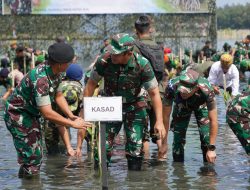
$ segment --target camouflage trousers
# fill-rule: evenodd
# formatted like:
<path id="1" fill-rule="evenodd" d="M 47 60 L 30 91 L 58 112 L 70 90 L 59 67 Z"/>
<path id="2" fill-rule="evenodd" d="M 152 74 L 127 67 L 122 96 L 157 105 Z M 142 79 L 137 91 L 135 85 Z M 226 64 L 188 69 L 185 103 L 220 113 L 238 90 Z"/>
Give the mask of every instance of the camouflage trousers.
<path id="1" fill-rule="evenodd" d="M 227 122 L 229 126 L 237 137 L 243 147 L 248 155 L 250 155 L 250 118 L 246 118 L 242 119 L 239 118 L 239 122 L 235 122 L 235 117 L 234 119 L 235 114 L 233 111 L 233 110 L 227 112 Z"/>
<path id="2" fill-rule="evenodd" d="M 142 160 L 143 156 L 143 146 L 142 142 L 143 136 L 143 132 L 145 127 L 148 123 L 148 117 L 145 108 L 140 108 L 140 109 L 123 114 L 123 122 L 107 122 L 105 123 L 106 127 L 106 144 L 107 158 L 108 164 L 110 164 L 114 142 L 114 139 L 118 134 L 121 129 L 123 123 L 125 132 L 126 140 L 125 150 L 127 159 L 133 158 Z M 95 149 L 95 160 L 98 161 L 98 156 L 97 149 Z"/>
<path id="3" fill-rule="evenodd" d="M 147 107 L 147 112 L 149 119 L 149 128 L 147 125 L 146 128 L 144 130 L 144 136 L 143 141 L 150 141 L 150 136 L 151 138 L 153 143 L 156 143 L 157 139 L 157 138 L 154 133 L 154 127 L 156 120 L 155 113 L 153 107 L 154 106 L 149 105 L 148 109 Z"/>
<path id="4" fill-rule="evenodd" d="M 42 141 L 42 136 L 41 127 L 39 123 L 37 118 L 34 118 L 25 116 L 24 115 L 22 124 L 18 124 L 17 122 L 10 120 L 10 118 L 9 117 L 5 117 L 5 121 L 7 128 L 10 132 L 13 138 L 14 145 L 17 152 L 18 159 L 18 163 L 30 174 L 36 174 L 38 170 L 39 171 L 42 161 L 43 152 Z"/>
<path id="5" fill-rule="evenodd" d="M 186 133 L 189 123 L 192 112 L 193 111 L 194 111 L 195 116 L 197 123 L 200 136 L 201 146 L 202 151 L 203 155 L 203 159 L 206 163 L 206 159 L 207 145 L 209 145 L 209 135 L 210 125 L 209 127 L 210 122 L 208 116 L 208 111 L 206 106 L 200 106 L 199 109 L 193 110 L 182 107 L 181 109 L 175 105 L 174 106 L 173 113 L 172 115 L 173 119 L 171 123 L 171 130 L 172 130 L 174 134 L 172 150 L 173 157 L 174 161 L 179 162 L 183 162 L 184 160 L 184 149 L 186 141 Z"/>
<path id="6" fill-rule="evenodd" d="M 57 125 L 49 121 L 46 121 L 45 123 L 44 130 L 44 136 L 46 148 L 46 153 L 49 155 L 61 154 L 65 154 L 66 152 L 66 148 L 63 141 L 61 137 Z M 68 127 L 67 129 L 70 136 L 70 130 Z"/>

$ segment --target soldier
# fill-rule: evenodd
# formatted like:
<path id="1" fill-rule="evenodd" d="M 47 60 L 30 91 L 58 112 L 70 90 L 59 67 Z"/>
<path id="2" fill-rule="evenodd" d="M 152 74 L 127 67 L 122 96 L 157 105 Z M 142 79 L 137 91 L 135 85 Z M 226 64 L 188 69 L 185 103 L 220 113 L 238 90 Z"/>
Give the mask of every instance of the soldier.
<path id="1" fill-rule="evenodd" d="M 24 74 L 25 74 L 31 70 L 31 55 L 27 53 L 26 52 L 24 47 L 22 46 L 20 46 L 16 48 L 16 56 L 14 60 L 14 64 L 17 64 L 20 71 Z"/>
<path id="2" fill-rule="evenodd" d="M 71 64 L 68 68 L 66 72 L 66 76 L 65 78 L 59 86 L 57 90 L 57 92 L 61 92 L 64 96 L 68 104 L 70 109 L 74 115 L 83 117 L 82 116 L 82 114 L 80 115 L 82 108 L 82 102 L 83 90 L 82 85 L 79 80 L 81 80 L 83 75 L 83 71 L 79 64 Z M 84 138 L 86 129 L 79 129 L 78 132 L 77 148 L 76 151 L 72 148 L 70 141 L 70 137 L 69 132 L 66 127 L 68 127 L 69 126 L 64 126 L 58 127 L 61 125 L 54 126 L 54 125 L 50 123 L 45 129 L 45 141 L 47 150 L 49 154 L 53 154 L 58 152 L 59 150 L 58 146 L 59 140 L 59 133 L 64 143 L 67 150 L 67 154 L 70 156 L 81 156 L 81 153 L 82 141 Z M 60 109 L 59 112 L 60 114 Z"/>
<path id="3" fill-rule="evenodd" d="M 227 123 L 239 140 L 244 149 L 249 156 L 250 156 L 250 87 L 248 90 L 244 92 L 240 95 L 236 96 L 229 105 L 227 111 Z"/>
<path id="4" fill-rule="evenodd" d="M 247 88 L 242 94 L 235 97 L 229 105 L 227 109 L 227 122 L 229 126 L 237 137 L 248 155 L 250 155 L 250 76 L 248 79 L 248 84 Z M 250 71 L 250 60 L 243 60 L 240 64 L 240 69 L 243 73 L 247 71 Z"/>
<path id="5" fill-rule="evenodd" d="M 133 47 L 134 39 L 127 34 L 117 34 L 112 37 L 111 44 L 107 47 L 107 51 L 99 57 L 91 73 L 90 79 L 88 81 L 84 91 L 84 96 L 92 96 L 96 87 L 101 79 L 104 78 L 104 88 L 103 92 L 104 96 L 122 96 L 123 100 L 123 121 L 127 140 L 126 143 L 126 155 L 128 162 L 128 170 L 140 170 L 141 168 L 143 156 L 143 144 L 142 146 L 143 131 L 147 124 L 148 123 L 146 109 L 147 104 L 144 99 L 144 96 L 140 95 L 141 88 L 144 87 L 148 92 L 151 97 L 156 116 L 155 128 L 155 132 L 159 134 L 160 138 L 164 137 L 166 133 L 162 121 L 162 104 L 159 93 L 158 84 L 151 67 L 148 61 L 138 54 L 133 52 Z M 106 141 L 108 165 L 111 160 L 111 153 L 115 136 L 119 133 L 123 122 L 107 122 L 106 125 Z M 96 155 L 95 158 L 97 160 Z"/>
<path id="6" fill-rule="evenodd" d="M 164 70 L 164 51 L 163 46 L 158 45 L 152 37 L 153 28 L 152 23 L 152 19 L 146 15 L 142 15 L 135 21 L 135 25 L 136 33 L 138 40 L 135 44 L 134 51 L 140 54 L 149 60 L 159 85 L 159 91 L 162 98 L 165 90 L 165 86 L 164 80 L 166 77 L 163 79 L 165 71 Z M 154 127 L 156 120 L 154 111 L 151 99 L 145 94 L 148 105 L 147 112 L 149 117 L 150 125 L 150 135 L 148 131 L 148 126 L 146 126 L 144 133 L 143 146 L 143 150 L 147 159 L 149 156 L 149 141 L 151 135 L 152 141 L 158 145 L 158 159 L 165 159 L 167 150 L 167 138 L 163 139 L 163 142 L 157 138 L 157 136 L 154 132 Z M 153 56 L 157 59 L 151 60 L 150 61 L 150 56 Z M 148 57 L 146 56 L 150 54 Z M 157 68 L 162 68 L 160 69 Z"/>
<path id="7" fill-rule="evenodd" d="M 200 56 L 201 56 L 201 60 L 206 60 L 204 61 L 209 60 L 210 60 L 213 54 L 217 53 L 216 52 L 213 48 L 212 50 L 211 40 L 210 42 L 209 40 L 205 42 L 205 46 L 201 49 Z"/>
<path id="8" fill-rule="evenodd" d="M 5 109 L 4 118 L 7 127 L 12 135 L 18 158 L 18 163 L 20 164 L 19 177 L 31 177 L 39 173 L 42 160 L 42 138 L 41 127 L 39 121 L 41 115 L 48 120 L 61 125 L 71 126 L 78 129 L 85 127 L 90 126 L 90 123 L 86 122 L 82 119 L 74 115 L 70 110 L 62 93 L 56 93 L 55 89 L 57 88 L 61 81 L 63 72 L 65 72 L 74 55 L 74 51 L 72 47 L 63 43 L 55 43 L 48 48 L 49 59 L 47 63 L 41 64 L 29 72 L 22 80 L 7 101 Z M 63 117 L 52 109 L 52 103 L 56 103 L 68 118 Z"/>
<path id="9" fill-rule="evenodd" d="M 175 102 L 173 109 L 172 117 L 171 128 L 174 134 L 173 143 L 173 158 L 175 162 L 184 162 L 184 148 L 186 141 L 186 133 L 192 112 L 194 111 L 200 135 L 201 146 L 203 157 L 204 162 L 208 161 L 214 163 L 216 157 L 215 148 L 215 144 L 217 133 L 218 128 L 217 121 L 217 111 L 216 106 L 215 95 L 212 87 L 206 79 L 202 77 L 200 77 L 198 73 L 190 69 L 186 70 L 180 76 L 170 80 L 166 89 L 165 94 L 163 101 L 164 107 L 163 106 L 164 122 L 165 128 L 169 130 L 169 124 L 172 107 L 173 102 Z"/>
<path id="10" fill-rule="evenodd" d="M 12 40 L 14 41 L 11 41 L 10 46 L 7 53 L 8 57 L 11 63 L 12 60 L 13 62 L 16 56 L 17 41 L 16 40 Z M 10 67 L 10 64 L 8 64 L 8 67 Z"/>

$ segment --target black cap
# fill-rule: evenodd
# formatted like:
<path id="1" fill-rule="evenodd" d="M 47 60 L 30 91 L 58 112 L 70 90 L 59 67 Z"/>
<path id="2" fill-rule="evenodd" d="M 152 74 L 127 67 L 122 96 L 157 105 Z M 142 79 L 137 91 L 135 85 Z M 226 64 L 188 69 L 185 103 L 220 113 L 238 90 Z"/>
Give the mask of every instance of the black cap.
<path id="1" fill-rule="evenodd" d="M 56 63 L 67 63 L 71 62 L 74 57 L 74 52 L 73 48 L 69 45 L 61 42 L 62 43 L 56 43 L 50 46 L 48 50 L 48 52 L 49 60 L 50 60 Z"/>
<path id="2" fill-rule="evenodd" d="M 151 18 L 147 15 L 143 15 L 139 17 L 135 22 L 135 27 L 136 25 L 145 26 L 149 26 L 151 23 Z"/>

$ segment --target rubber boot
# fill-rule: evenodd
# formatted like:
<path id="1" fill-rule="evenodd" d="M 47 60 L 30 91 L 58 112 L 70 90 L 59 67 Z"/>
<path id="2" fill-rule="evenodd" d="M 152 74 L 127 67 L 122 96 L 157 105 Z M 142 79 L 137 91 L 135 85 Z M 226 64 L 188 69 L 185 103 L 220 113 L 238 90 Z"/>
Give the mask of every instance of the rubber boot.
<path id="1" fill-rule="evenodd" d="M 128 168 L 128 170 L 136 171 L 140 171 L 142 166 L 142 157 L 135 157 L 127 156 Z"/>

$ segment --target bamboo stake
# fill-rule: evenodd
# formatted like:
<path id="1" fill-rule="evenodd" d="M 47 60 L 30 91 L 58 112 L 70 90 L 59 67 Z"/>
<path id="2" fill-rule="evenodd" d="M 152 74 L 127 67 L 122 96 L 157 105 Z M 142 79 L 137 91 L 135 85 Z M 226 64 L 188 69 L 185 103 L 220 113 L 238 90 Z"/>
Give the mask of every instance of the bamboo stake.
<path id="1" fill-rule="evenodd" d="M 31 55 L 32 56 L 32 60 L 31 67 L 32 69 L 35 68 L 35 57 L 33 52 Z"/>
<path id="2" fill-rule="evenodd" d="M 24 67 L 24 75 L 25 75 L 27 70 L 26 65 L 27 67 L 26 62 L 26 55 L 24 55 L 24 63 L 23 61 Z"/>
<path id="3" fill-rule="evenodd" d="M 15 84 L 14 86 L 15 83 L 14 70 L 13 60 L 11 60 L 11 70 L 12 76 L 11 74 L 12 82 L 12 88 L 14 88 Z"/>

